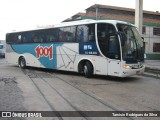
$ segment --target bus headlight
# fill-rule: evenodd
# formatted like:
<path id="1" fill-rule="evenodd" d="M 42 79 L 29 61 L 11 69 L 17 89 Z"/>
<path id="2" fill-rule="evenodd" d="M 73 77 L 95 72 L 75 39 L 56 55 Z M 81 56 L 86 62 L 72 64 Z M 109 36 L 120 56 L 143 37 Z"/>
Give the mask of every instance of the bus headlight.
<path id="1" fill-rule="evenodd" d="M 129 69 L 132 68 L 128 65 L 125 65 L 121 67 L 125 69 Z"/>

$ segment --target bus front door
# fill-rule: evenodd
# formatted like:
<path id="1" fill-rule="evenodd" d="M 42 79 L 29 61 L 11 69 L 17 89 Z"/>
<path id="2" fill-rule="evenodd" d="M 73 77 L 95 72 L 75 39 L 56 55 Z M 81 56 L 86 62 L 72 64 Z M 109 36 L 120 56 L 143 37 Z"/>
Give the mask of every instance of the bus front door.
<path id="1" fill-rule="evenodd" d="M 121 67 L 120 63 L 121 64 L 120 60 L 108 59 L 108 75 L 115 76 L 119 76 L 120 74 L 120 65 Z"/>

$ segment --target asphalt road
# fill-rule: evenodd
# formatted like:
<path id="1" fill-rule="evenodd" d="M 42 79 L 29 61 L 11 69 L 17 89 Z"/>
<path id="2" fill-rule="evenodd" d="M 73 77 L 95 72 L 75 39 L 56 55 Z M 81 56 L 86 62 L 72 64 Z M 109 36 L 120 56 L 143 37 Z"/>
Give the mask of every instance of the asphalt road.
<path id="1" fill-rule="evenodd" d="M 86 78 L 79 74 L 70 72 L 58 71 L 48 70 L 44 69 L 28 68 L 22 71 L 19 67 L 7 64 L 4 59 L 0 59 L 0 111 L 160 111 L 160 80 L 155 78 L 142 76 L 136 76 L 125 78 L 121 78 L 102 76 L 94 76 L 90 79 Z M 152 119 L 159 120 L 159 117 L 138 117 L 140 118 L 132 117 L 119 117 L 121 118 L 113 117 L 88 117 L 85 113 L 81 112 L 76 112 L 80 117 L 65 117 L 61 116 L 52 118 L 40 118 L 42 119 L 61 120 L 65 119 L 66 120 L 85 120 L 91 119 L 96 120 L 107 119 L 115 120 L 123 119 L 121 120 L 130 119 L 135 120 L 143 119 L 148 120 Z M 33 119 L 31 118 L 14 118 L 14 120 L 21 119 Z M 8 118 L 12 120 L 13 118 Z"/>

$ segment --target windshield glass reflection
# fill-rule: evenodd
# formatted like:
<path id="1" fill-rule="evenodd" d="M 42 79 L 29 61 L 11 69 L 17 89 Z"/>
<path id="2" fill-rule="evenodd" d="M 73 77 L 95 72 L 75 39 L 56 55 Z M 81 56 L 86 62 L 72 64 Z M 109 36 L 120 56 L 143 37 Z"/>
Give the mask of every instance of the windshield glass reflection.
<path id="1" fill-rule="evenodd" d="M 117 27 L 120 34 L 121 39 L 122 51 L 122 56 L 123 60 L 126 60 L 124 61 L 132 63 L 137 62 L 145 60 L 144 59 L 143 43 L 140 35 L 135 27 L 130 25 L 122 24 L 117 24 Z"/>

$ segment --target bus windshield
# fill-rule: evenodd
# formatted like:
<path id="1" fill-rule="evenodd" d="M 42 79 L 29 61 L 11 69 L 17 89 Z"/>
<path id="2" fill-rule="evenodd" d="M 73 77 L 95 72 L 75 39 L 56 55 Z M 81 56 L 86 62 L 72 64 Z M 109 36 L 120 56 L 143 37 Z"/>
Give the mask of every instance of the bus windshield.
<path id="1" fill-rule="evenodd" d="M 121 40 L 122 52 L 122 59 L 128 63 L 136 63 L 144 60 L 144 56 L 143 43 L 142 39 L 139 33 L 136 28 L 136 27 L 130 25 L 122 24 L 117 24 L 117 26 L 120 36 Z"/>

